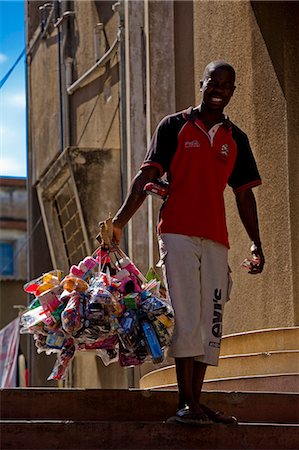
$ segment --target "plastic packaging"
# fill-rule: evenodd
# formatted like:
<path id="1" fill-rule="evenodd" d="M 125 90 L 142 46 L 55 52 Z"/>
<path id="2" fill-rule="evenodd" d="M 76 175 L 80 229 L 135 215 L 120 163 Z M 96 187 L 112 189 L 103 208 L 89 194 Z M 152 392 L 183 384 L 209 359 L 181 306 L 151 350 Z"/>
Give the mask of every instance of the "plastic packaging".
<path id="1" fill-rule="evenodd" d="M 118 350 L 114 348 L 115 349 L 98 349 L 97 351 L 97 355 L 102 358 L 101 359 L 104 365 L 107 366 L 113 363 L 118 362 L 119 358 Z"/>
<path id="2" fill-rule="evenodd" d="M 98 264 L 98 260 L 90 256 L 86 256 L 78 265 L 72 265 L 70 269 L 70 275 L 72 275 L 75 277 L 82 278 L 86 278 L 90 273 L 97 265 Z"/>
<path id="3" fill-rule="evenodd" d="M 34 294 L 37 296 L 47 291 L 60 284 L 63 274 L 63 272 L 59 270 L 53 270 L 49 272 L 48 272 L 41 276 L 36 279 L 32 280 L 24 285 L 24 288 L 25 292 L 29 293 Z"/>
<path id="4" fill-rule="evenodd" d="M 62 328 L 68 333 L 71 334 L 78 332 L 83 326 L 84 306 L 83 301 L 84 303 L 84 298 L 78 292 L 74 292 L 71 296 L 66 306 L 61 315 Z"/>
<path id="5" fill-rule="evenodd" d="M 252 258 L 247 258 L 242 262 L 241 267 L 245 268 L 248 272 L 249 272 L 256 267 L 258 267 L 260 263 L 260 257 L 250 257 Z"/>
<path id="6" fill-rule="evenodd" d="M 66 376 L 69 365 L 75 354 L 76 348 L 73 339 L 69 338 L 65 343 L 59 355 L 52 371 L 50 375 L 47 379 L 50 380 L 60 380 L 65 378 Z"/>
<path id="7" fill-rule="evenodd" d="M 126 269 L 129 273 L 133 274 L 139 279 L 141 283 L 146 283 L 147 281 L 146 279 L 139 270 L 134 264 L 128 257 L 124 257 L 126 258 L 121 258 L 119 261 L 119 265 L 121 269 Z"/>
<path id="8" fill-rule="evenodd" d="M 106 365 L 118 361 L 121 367 L 137 366 L 147 361 L 158 363 L 164 359 L 164 350 L 170 343 L 174 322 L 173 309 L 167 301 L 159 296 L 160 281 L 153 277 L 148 281 L 129 258 L 117 247 L 109 252 L 97 251 L 97 258 L 87 257 L 71 268 L 69 274 L 62 279 L 62 271 L 53 270 L 26 284 L 23 289 L 33 294 L 38 293 L 21 317 L 21 333 L 29 333 L 33 334 L 38 353 L 57 353 L 57 360 L 49 379 L 64 379 L 70 363 L 76 351 L 96 350 Z M 94 271 L 97 266 L 100 262 L 100 270 Z"/>
<path id="9" fill-rule="evenodd" d="M 26 327 L 29 328 L 34 326 L 39 323 L 43 321 L 46 321 L 48 317 L 43 307 L 39 306 L 39 307 L 35 308 L 24 313 L 21 318 L 21 324 Z"/>
<path id="10" fill-rule="evenodd" d="M 49 348 L 58 350 L 62 349 L 66 339 L 65 340 L 65 335 L 61 332 L 56 332 L 58 333 L 53 332 L 49 332 L 46 339 L 46 346 Z"/>
<path id="11" fill-rule="evenodd" d="M 69 292 L 75 291 L 75 290 L 79 292 L 85 292 L 89 287 L 88 283 L 85 282 L 85 281 L 78 277 L 71 275 L 67 275 L 62 282 L 63 288 Z"/>
<path id="12" fill-rule="evenodd" d="M 170 319 L 173 319 L 173 310 L 170 304 L 165 300 L 160 299 L 160 298 L 149 296 L 147 296 L 141 303 L 141 309 L 150 317 L 154 317 L 162 314 L 166 314 Z"/>
<path id="13" fill-rule="evenodd" d="M 159 363 L 163 361 L 163 352 L 160 344 L 156 334 L 153 328 L 150 323 L 146 321 L 142 321 L 142 324 L 141 324 L 144 335 L 152 357 L 154 363 Z"/>
<path id="14" fill-rule="evenodd" d="M 161 180 L 160 179 L 155 182 L 150 182 L 145 185 L 144 190 L 148 195 L 153 195 L 165 201 L 168 196 L 169 192 L 169 184 L 167 181 Z"/>

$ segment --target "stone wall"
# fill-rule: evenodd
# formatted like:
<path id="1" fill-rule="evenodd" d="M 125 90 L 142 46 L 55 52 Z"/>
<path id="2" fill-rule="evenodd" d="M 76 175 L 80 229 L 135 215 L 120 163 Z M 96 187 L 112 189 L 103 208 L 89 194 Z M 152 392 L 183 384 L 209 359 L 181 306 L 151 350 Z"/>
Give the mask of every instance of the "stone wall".
<path id="1" fill-rule="evenodd" d="M 240 266 L 241 262 L 249 253 L 250 242 L 244 229 L 239 220 L 233 193 L 228 191 L 226 196 L 228 223 L 231 247 L 230 254 L 230 262 L 233 273 L 234 287 L 231 302 L 227 304 L 224 331 L 228 333 L 256 329 L 297 325 L 298 321 L 295 317 L 294 310 L 296 302 L 294 286 L 298 286 L 298 267 L 294 263 L 298 253 L 293 233 L 298 227 L 295 211 L 299 211 L 294 190 L 298 182 L 292 169 L 298 164 L 298 151 L 296 157 L 297 138 L 293 132 L 293 124 L 294 116 L 288 114 L 288 110 L 297 109 L 295 96 L 287 95 L 297 85 L 296 70 L 292 76 L 287 77 L 298 52 L 295 39 L 296 21 L 298 17 L 298 4 L 290 2 L 239 2 L 227 1 L 209 2 L 199 1 L 194 3 L 194 68 L 196 85 L 201 77 L 205 66 L 210 60 L 225 59 L 235 67 L 237 75 L 236 90 L 227 111 L 231 119 L 248 134 L 264 184 L 254 190 L 258 206 L 261 233 L 266 259 L 265 270 L 261 276 L 254 277 L 248 276 Z M 198 90 L 195 88 L 197 103 L 200 97 Z M 290 165 L 290 157 L 295 165 Z"/>

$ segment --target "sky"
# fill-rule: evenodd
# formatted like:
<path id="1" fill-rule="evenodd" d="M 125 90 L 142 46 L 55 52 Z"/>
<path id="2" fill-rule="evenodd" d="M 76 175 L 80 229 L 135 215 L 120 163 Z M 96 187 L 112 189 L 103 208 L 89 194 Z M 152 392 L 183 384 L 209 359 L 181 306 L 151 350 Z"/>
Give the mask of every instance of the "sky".
<path id="1" fill-rule="evenodd" d="M 25 54 L 21 59 L 9 77 L 0 89 L 0 176 L 22 177 L 26 177 L 27 173 L 26 160 L 26 105 L 25 82 Z M 14 0 L 0 0 L 0 81 L 7 74 L 25 48 L 25 6 L 24 1 Z"/>

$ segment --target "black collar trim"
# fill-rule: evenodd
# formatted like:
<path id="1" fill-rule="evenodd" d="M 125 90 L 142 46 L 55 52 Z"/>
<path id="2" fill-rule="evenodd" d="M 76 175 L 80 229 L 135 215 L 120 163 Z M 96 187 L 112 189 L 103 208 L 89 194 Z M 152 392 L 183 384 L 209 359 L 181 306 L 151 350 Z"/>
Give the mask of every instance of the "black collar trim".
<path id="1" fill-rule="evenodd" d="M 186 119 L 186 120 L 194 122 L 196 119 L 200 119 L 201 107 L 201 105 L 199 105 L 199 106 L 195 108 L 191 106 L 186 110 L 184 112 L 184 116 Z M 228 116 L 224 114 L 222 116 L 222 122 L 223 126 L 227 129 L 231 129 L 232 125 L 232 124 Z"/>

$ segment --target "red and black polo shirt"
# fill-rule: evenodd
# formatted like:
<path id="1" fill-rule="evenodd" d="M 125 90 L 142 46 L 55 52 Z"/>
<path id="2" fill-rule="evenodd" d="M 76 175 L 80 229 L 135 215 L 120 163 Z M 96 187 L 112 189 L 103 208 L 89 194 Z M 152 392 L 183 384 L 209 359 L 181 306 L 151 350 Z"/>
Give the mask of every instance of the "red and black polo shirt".
<path id="1" fill-rule="evenodd" d="M 223 192 L 227 184 L 231 186 L 235 193 L 261 184 L 261 180 L 253 154 L 246 134 L 224 116 L 222 122 L 208 131 L 200 119 L 200 113 L 199 109 L 190 109 L 165 117 L 159 124 L 153 136 L 142 167 L 155 166 L 159 168 L 161 177 L 165 172 L 170 183 L 169 196 L 161 208 L 158 229 L 159 233 L 174 233 L 201 237 L 213 240 L 229 247 L 226 223 Z"/>

